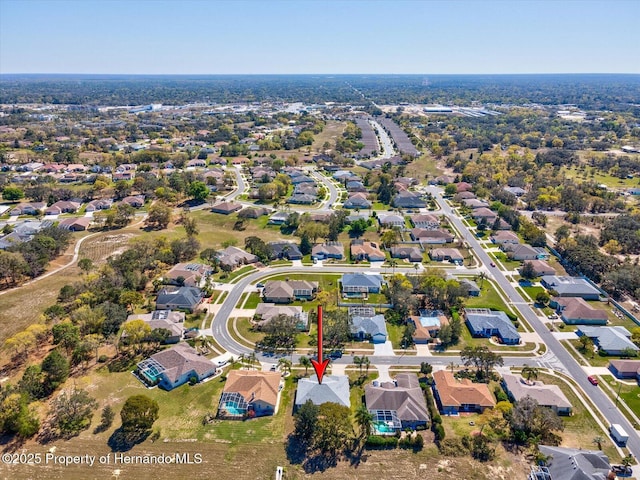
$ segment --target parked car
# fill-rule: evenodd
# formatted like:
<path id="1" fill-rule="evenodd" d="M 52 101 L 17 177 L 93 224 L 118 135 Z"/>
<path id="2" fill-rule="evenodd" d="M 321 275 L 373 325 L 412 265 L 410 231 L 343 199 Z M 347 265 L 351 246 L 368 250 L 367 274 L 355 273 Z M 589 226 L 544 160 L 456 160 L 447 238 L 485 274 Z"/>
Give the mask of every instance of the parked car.
<path id="1" fill-rule="evenodd" d="M 491 267 L 495 267 L 496 266 L 494 262 L 491 262 L 490 265 Z"/>
<path id="2" fill-rule="evenodd" d="M 343 354 L 342 351 L 338 350 L 334 350 L 327 356 L 332 359 L 336 359 L 341 358 Z"/>
<path id="3" fill-rule="evenodd" d="M 594 385 L 597 386 L 599 383 L 598 379 L 594 376 L 589 376 L 587 377 L 589 382 Z"/>

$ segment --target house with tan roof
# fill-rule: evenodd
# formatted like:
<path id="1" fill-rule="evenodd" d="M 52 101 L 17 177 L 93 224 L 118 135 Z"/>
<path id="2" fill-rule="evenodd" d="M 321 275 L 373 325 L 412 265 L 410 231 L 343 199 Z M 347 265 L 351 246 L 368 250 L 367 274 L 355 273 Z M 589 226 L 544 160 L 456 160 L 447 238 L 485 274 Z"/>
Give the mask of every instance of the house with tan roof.
<path id="1" fill-rule="evenodd" d="M 268 303 L 290 303 L 296 300 L 309 300 L 313 299 L 318 290 L 319 283 L 303 280 L 297 280 L 275 281 L 266 282 L 263 292 L 264 301 Z"/>
<path id="2" fill-rule="evenodd" d="M 439 409 L 444 415 L 457 415 L 461 412 L 482 412 L 487 408 L 493 408 L 496 403 L 494 398 L 489 389 L 487 384 L 474 383 L 467 379 L 456 379 L 450 371 L 444 370 L 440 370 L 433 373 L 434 384 L 433 386 L 434 396 Z"/>
<path id="3" fill-rule="evenodd" d="M 583 325 L 606 325 L 608 318 L 607 312 L 605 310 L 593 308 L 583 299 L 579 297 L 555 297 L 550 301 L 550 306 L 555 307 L 557 312 L 564 323 L 570 325 L 582 324 Z"/>
<path id="4" fill-rule="evenodd" d="M 278 411 L 279 393 L 281 389 L 281 375 L 277 372 L 267 372 L 251 370 L 230 370 L 218 405 L 218 418 L 233 419 L 251 418 L 272 415 Z"/>
<path id="5" fill-rule="evenodd" d="M 513 244 L 519 244 L 520 241 L 518 235 L 512 231 L 508 231 L 500 230 L 491 235 L 490 239 L 494 244 L 499 245 L 510 243 Z"/>
<path id="6" fill-rule="evenodd" d="M 169 270 L 164 276 L 171 284 L 183 286 L 182 285 L 192 287 L 203 287 L 207 278 L 213 271 L 212 267 L 198 263 L 178 263 Z"/>
<path id="7" fill-rule="evenodd" d="M 351 258 L 358 261 L 365 260 L 372 262 L 377 261 L 384 261 L 386 257 L 385 253 L 380 249 L 377 243 L 361 240 L 353 240 L 351 244 Z"/>
<path id="8" fill-rule="evenodd" d="M 230 214 L 242 209 L 243 205 L 239 203 L 227 202 L 221 202 L 211 207 L 211 212 L 226 215 Z"/>
<path id="9" fill-rule="evenodd" d="M 215 374 L 217 367 L 207 358 L 199 355 L 194 348 L 185 343 L 159 352 L 137 364 L 136 373 L 140 378 L 150 385 L 157 385 L 166 390 L 171 390 L 188 382 L 192 378 L 199 382 Z"/>
<path id="10" fill-rule="evenodd" d="M 524 263 L 530 263 L 536 275 L 536 276 L 555 275 L 556 273 L 555 269 L 549 265 L 546 261 L 542 260 L 529 260 Z M 518 269 L 521 272 L 524 265 Z"/>
<path id="11" fill-rule="evenodd" d="M 454 264 L 461 265 L 465 259 L 458 249 L 454 248 L 437 248 L 429 250 L 429 257 L 434 261 L 447 261 Z"/>
<path id="12" fill-rule="evenodd" d="M 415 214 L 410 217 L 412 223 L 414 227 L 418 228 L 422 228 L 434 230 L 439 228 L 440 224 L 440 220 L 438 216 L 431 214 Z"/>
<path id="13" fill-rule="evenodd" d="M 529 382 L 520 375 L 508 374 L 504 374 L 502 381 L 503 387 L 511 400 L 517 402 L 528 396 L 537 401 L 540 406 L 546 407 L 552 409 L 557 415 L 570 415 L 572 410 L 572 406 L 567 397 L 557 385 L 546 385 L 540 381 L 533 381 Z"/>
<path id="14" fill-rule="evenodd" d="M 453 241 L 455 237 L 448 231 L 440 229 L 432 230 L 434 229 L 417 228 L 411 229 L 411 238 L 416 241 L 422 244 L 442 244 L 449 243 Z"/>
<path id="15" fill-rule="evenodd" d="M 609 369 L 616 377 L 621 379 L 632 378 L 636 378 L 640 383 L 640 360 L 611 360 L 609 364 Z"/>

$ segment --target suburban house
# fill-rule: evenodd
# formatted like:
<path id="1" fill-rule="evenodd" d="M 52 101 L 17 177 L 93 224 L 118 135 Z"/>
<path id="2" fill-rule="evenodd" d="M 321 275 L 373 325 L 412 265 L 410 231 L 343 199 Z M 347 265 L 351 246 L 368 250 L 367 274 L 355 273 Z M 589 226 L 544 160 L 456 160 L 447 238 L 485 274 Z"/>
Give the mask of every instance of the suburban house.
<path id="1" fill-rule="evenodd" d="M 341 290 L 343 294 L 350 296 L 353 294 L 357 294 L 380 293 L 382 289 L 382 285 L 384 281 L 382 276 L 378 274 L 352 273 L 347 273 L 342 275 L 341 284 Z"/>
<path id="2" fill-rule="evenodd" d="M 632 334 L 625 328 L 621 326 L 606 327 L 604 326 L 596 327 L 581 327 L 575 332 L 579 336 L 587 336 L 591 338 L 599 351 L 609 355 L 622 355 L 628 352 L 633 356 L 637 355 L 640 350 L 630 339 Z"/>
<path id="3" fill-rule="evenodd" d="M 218 405 L 218 418 L 233 419 L 251 418 L 272 415 L 277 412 L 281 380 L 281 375 L 277 372 L 267 372 L 251 370 L 230 370 Z"/>
<path id="4" fill-rule="evenodd" d="M 265 302 L 270 303 L 290 303 L 296 300 L 310 300 L 314 298 L 319 286 L 318 282 L 314 282 L 302 280 L 288 280 L 284 281 L 267 281 L 262 293 Z"/>
<path id="5" fill-rule="evenodd" d="M 477 222 L 483 221 L 493 224 L 498 217 L 497 213 L 485 207 L 480 208 L 474 209 L 471 213 L 471 217 Z"/>
<path id="6" fill-rule="evenodd" d="M 386 257 L 385 253 L 380 249 L 376 243 L 363 240 L 353 240 L 351 243 L 351 256 L 352 260 L 363 261 L 363 260 L 372 262 L 379 261 L 384 261 Z"/>
<path id="7" fill-rule="evenodd" d="M 327 242 L 327 243 L 315 245 L 312 250 L 311 258 L 315 260 L 320 260 L 333 259 L 342 260 L 344 256 L 344 245 L 340 242 Z"/>
<path id="8" fill-rule="evenodd" d="M 457 192 L 469 191 L 473 189 L 473 185 L 467 182 L 462 181 L 458 183 L 456 183 L 456 188 Z"/>
<path id="9" fill-rule="evenodd" d="M 420 263 L 423 259 L 423 255 L 422 251 L 419 247 L 411 246 L 399 246 L 395 247 L 391 247 L 390 252 L 392 258 L 396 258 L 405 259 L 411 262 L 416 262 Z"/>
<path id="10" fill-rule="evenodd" d="M 112 199 L 98 199 L 90 202 L 86 204 L 85 211 L 88 212 L 94 212 L 99 210 L 103 210 L 111 208 L 113 201 Z"/>
<path id="11" fill-rule="evenodd" d="M 150 326 L 152 330 L 163 329 L 167 330 L 170 334 L 165 338 L 164 343 L 178 343 L 183 337 L 185 331 L 184 326 L 185 315 L 184 312 L 174 312 L 170 310 L 157 310 L 147 314 L 135 314 L 127 316 L 127 321 L 138 320 L 142 320 Z"/>
<path id="12" fill-rule="evenodd" d="M 425 399 L 416 374 L 412 373 L 397 373 L 394 382 L 383 382 L 379 384 L 370 384 L 365 387 L 365 405 L 373 417 L 373 428 L 375 434 L 392 435 L 406 428 L 415 429 L 420 426 L 424 426 L 428 423 L 430 418 L 426 406 Z"/>
<path id="13" fill-rule="evenodd" d="M 257 306 L 254 319 L 254 323 L 261 327 L 267 324 L 275 318 L 282 316 L 290 317 L 296 319 L 296 329 L 303 331 L 308 329 L 308 313 L 303 311 L 302 307 L 298 306 L 278 305 L 271 303 L 262 303 Z"/>
<path id="14" fill-rule="evenodd" d="M 608 318 L 607 311 L 600 309 L 592 308 L 586 301 L 579 297 L 555 297 L 550 301 L 550 306 L 555 308 L 560 317 L 565 324 L 572 325 L 580 324 L 587 325 L 606 325 Z"/>
<path id="15" fill-rule="evenodd" d="M 224 201 L 214 205 L 211 209 L 211 212 L 226 215 L 228 215 L 242 209 L 243 205 L 240 203 L 228 202 Z"/>
<path id="16" fill-rule="evenodd" d="M 487 384 L 474 383 L 467 379 L 457 380 L 449 370 L 439 370 L 432 373 L 434 383 L 433 387 L 434 395 L 437 405 L 442 414 L 449 415 L 457 415 L 461 412 L 482 412 L 487 408 L 493 408 L 496 404 L 495 400 L 489 389 Z"/>
<path id="17" fill-rule="evenodd" d="M 316 195 L 304 193 L 295 193 L 287 199 L 287 203 L 293 204 L 310 205 L 318 201 L 318 199 Z"/>
<path id="18" fill-rule="evenodd" d="M 480 295 L 481 291 L 480 287 L 479 287 L 475 281 L 467 278 L 462 278 L 464 279 L 459 279 L 460 287 L 465 289 L 466 293 L 470 296 L 476 297 Z"/>
<path id="19" fill-rule="evenodd" d="M 475 194 L 473 192 L 467 191 L 461 191 L 463 192 L 456 193 L 453 198 L 453 200 L 457 202 L 461 202 L 462 200 L 473 199 L 477 198 Z"/>
<path id="20" fill-rule="evenodd" d="M 603 480 L 611 478 L 612 468 L 608 458 L 601 450 L 586 450 L 543 445 L 539 445 L 539 450 L 547 459 L 545 467 L 532 468 L 529 480 L 544 480 L 548 479 L 557 480 Z M 540 472 L 541 476 L 537 475 L 537 471 Z"/>
<path id="21" fill-rule="evenodd" d="M 122 199 L 121 203 L 127 204 L 134 208 L 139 208 L 143 207 L 145 202 L 145 198 L 144 195 L 135 195 L 133 196 L 128 196 Z"/>
<path id="22" fill-rule="evenodd" d="M 158 292 L 156 303 L 156 310 L 185 310 L 193 313 L 203 299 L 203 293 L 198 287 L 165 287 Z"/>
<path id="23" fill-rule="evenodd" d="M 465 199 L 461 200 L 461 202 L 465 207 L 473 209 L 482 208 L 488 208 L 489 206 L 488 202 L 475 198 L 471 198 L 469 199 Z"/>
<path id="24" fill-rule="evenodd" d="M 196 350 L 185 343 L 183 343 L 159 352 L 137 364 L 136 372 L 145 382 L 151 385 L 157 385 L 166 390 L 171 390 L 184 384 L 194 378 L 199 382 L 215 374 L 217 368 L 210 360 L 197 354 Z"/>
<path id="25" fill-rule="evenodd" d="M 212 267 L 203 264 L 195 263 L 178 263 L 169 270 L 164 276 L 165 280 L 174 285 L 194 287 L 203 287 L 207 278 L 213 271 Z"/>
<path id="26" fill-rule="evenodd" d="M 455 237 L 448 231 L 440 229 L 432 230 L 434 229 L 417 228 L 413 228 L 410 233 L 413 240 L 418 242 L 422 244 L 444 244 L 449 243 L 453 241 Z"/>
<path id="27" fill-rule="evenodd" d="M 555 269 L 549 265 L 546 261 L 542 260 L 532 260 L 524 262 L 531 264 L 536 275 L 537 276 L 546 276 L 555 275 L 556 273 Z M 524 265 L 518 269 L 521 273 Z"/>
<path id="28" fill-rule="evenodd" d="M 403 228 L 405 225 L 405 221 L 403 216 L 395 214 L 379 214 L 377 218 L 380 225 L 387 228 L 391 228 L 396 227 Z"/>
<path id="29" fill-rule="evenodd" d="M 520 335 L 510 319 L 504 312 L 486 309 L 470 309 L 466 308 L 464 312 L 467 326 L 474 337 L 483 337 L 485 338 L 498 337 L 501 343 L 509 345 L 518 345 L 520 342 Z"/>
<path id="30" fill-rule="evenodd" d="M 532 398 L 537 401 L 540 406 L 551 408 L 557 415 L 570 415 L 572 410 L 572 405 L 560 388 L 556 385 L 546 385 L 542 382 L 538 381 L 527 382 L 521 375 L 507 374 L 503 374 L 502 385 L 511 400 L 517 402 L 527 396 Z"/>
<path id="31" fill-rule="evenodd" d="M 504 187 L 504 191 L 508 192 L 516 196 L 516 197 L 520 197 L 526 193 L 526 192 L 523 188 L 519 187 L 518 187 L 506 186 L 508 187 Z"/>
<path id="32" fill-rule="evenodd" d="M 520 243 L 519 238 L 516 233 L 512 231 L 508 231 L 500 230 L 491 235 L 490 239 L 493 243 L 497 245 L 509 244 L 513 244 L 515 245 Z"/>
<path id="33" fill-rule="evenodd" d="M 527 244 L 519 244 L 503 243 L 500 248 L 506 253 L 508 258 L 513 260 L 520 261 L 527 261 L 534 260 L 538 259 L 538 251 L 533 247 Z"/>
<path id="34" fill-rule="evenodd" d="M 428 214 L 416 214 L 410 217 L 412 223 L 415 228 L 421 228 L 434 230 L 439 228 L 440 224 L 440 219 L 436 215 Z"/>
<path id="35" fill-rule="evenodd" d="M 324 375 L 321 385 L 319 382 L 316 375 L 313 375 L 309 378 L 302 378 L 298 381 L 294 409 L 295 410 L 310 400 L 314 405 L 319 405 L 330 402 L 345 406 L 350 408 L 350 401 L 349 378 L 345 375 Z"/>
<path id="36" fill-rule="evenodd" d="M 29 203 L 23 203 L 16 206 L 9 211 L 9 216 L 32 215 L 36 215 L 43 210 L 46 206 L 46 202 L 33 202 Z"/>
<path id="37" fill-rule="evenodd" d="M 448 324 L 448 318 L 440 311 L 419 310 L 419 316 L 410 316 L 409 319 L 414 325 L 415 329 L 412 337 L 415 344 L 426 344 L 436 339 L 440 330 L 443 325 Z"/>
<path id="38" fill-rule="evenodd" d="M 292 242 L 281 241 L 279 242 L 272 242 L 268 243 L 268 246 L 271 250 L 271 259 L 301 260 L 303 256 L 299 248 L 296 244 Z"/>
<path id="39" fill-rule="evenodd" d="M 437 248 L 429 250 L 429 257 L 434 261 L 448 261 L 455 264 L 460 265 L 465 261 L 463 256 L 458 249 L 454 248 Z"/>
<path id="40" fill-rule="evenodd" d="M 355 338 L 360 341 L 370 340 L 375 344 L 385 343 L 387 340 L 387 330 L 384 315 L 380 314 L 373 316 L 353 316 L 351 319 L 351 332 L 354 337 Z"/>
<path id="41" fill-rule="evenodd" d="M 640 360 L 611 360 L 609 364 L 609 370 L 618 378 L 622 379 L 626 379 L 635 378 L 640 382 Z"/>
<path id="42" fill-rule="evenodd" d="M 290 213 L 280 211 L 282 212 L 276 212 L 272 215 L 269 217 L 268 224 L 275 225 L 282 225 L 286 222 L 290 215 Z"/>
<path id="43" fill-rule="evenodd" d="M 549 276 L 543 276 L 541 279 L 541 284 L 549 290 L 553 290 L 557 292 L 557 296 L 564 297 L 580 297 L 586 300 L 598 300 L 600 296 L 600 291 L 595 287 L 589 283 L 586 279 L 574 277 L 553 275 Z"/>
<path id="44" fill-rule="evenodd" d="M 238 218 L 247 218 L 256 219 L 264 215 L 268 215 L 271 211 L 269 209 L 260 207 L 249 207 L 242 210 L 238 213 Z"/>
<path id="45" fill-rule="evenodd" d="M 226 266 L 233 269 L 241 265 L 256 263 L 259 261 L 259 257 L 253 254 L 249 253 L 242 249 L 234 246 L 230 246 L 216 253 L 221 265 Z"/>
<path id="46" fill-rule="evenodd" d="M 72 231 L 84 231 L 88 228 L 92 221 L 91 217 L 73 217 L 69 218 L 64 218 L 58 223 L 58 227 L 61 228 Z"/>
<path id="47" fill-rule="evenodd" d="M 372 204 L 367 198 L 366 194 L 362 192 L 358 192 L 353 194 L 347 199 L 343 205 L 344 208 L 351 209 L 367 209 L 371 208 Z"/>
<path id="48" fill-rule="evenodd" d="M 413 209 L 422 208 L 426 208 L 426 202 L 417 195 L 407 190 L 401 191 L 393 198 L 392 205 L 396 208 Z"/>
<path id="49" fill-rule="evenodd" d="M 81 205 L 79 202 L 69 201 L 61 201 L 56 202 L 47 208 L 46 208 L 44 213 L 47 215 L 59 215 L 65 213 L 75 213 L 79 209 Z"/>

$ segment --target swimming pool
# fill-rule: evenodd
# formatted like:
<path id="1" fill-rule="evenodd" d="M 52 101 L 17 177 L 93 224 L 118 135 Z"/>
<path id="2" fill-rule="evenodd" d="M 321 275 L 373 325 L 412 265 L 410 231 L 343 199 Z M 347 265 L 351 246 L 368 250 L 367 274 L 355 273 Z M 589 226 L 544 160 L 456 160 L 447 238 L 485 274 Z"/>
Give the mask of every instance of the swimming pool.
<path id="1" fill-rule="evenodd" d="M 231 402 L 227 402 L 223 405 L 223 409 L 230 415 L 235 416 L 242 416 L 245 414 L 245 410 L 240 408 L 239 408 L 232 403 Z"/>
<path id="2" fill-rule="evenodd" d="M 395 433 L 395 429 L 391 426 L 390 426 L 385 422 L 374 422 L 374 431 L 376 434 L 383 435 L 393 434 Z"/>

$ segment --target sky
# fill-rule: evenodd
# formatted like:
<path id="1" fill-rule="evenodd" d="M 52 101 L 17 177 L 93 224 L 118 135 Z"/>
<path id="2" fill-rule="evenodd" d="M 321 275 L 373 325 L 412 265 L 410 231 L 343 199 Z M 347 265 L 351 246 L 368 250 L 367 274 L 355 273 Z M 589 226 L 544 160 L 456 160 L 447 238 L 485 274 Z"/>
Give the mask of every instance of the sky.
<path id="1" fill-rule="evenodd" d="M 201 74 L 301 74 L 324 73 L 457 74 L 516 73 L 640 73 L 640 0 L 390 0 L 183 0 L 167 1 L 145 0 L 0 0 L 0 73 Z"/>

